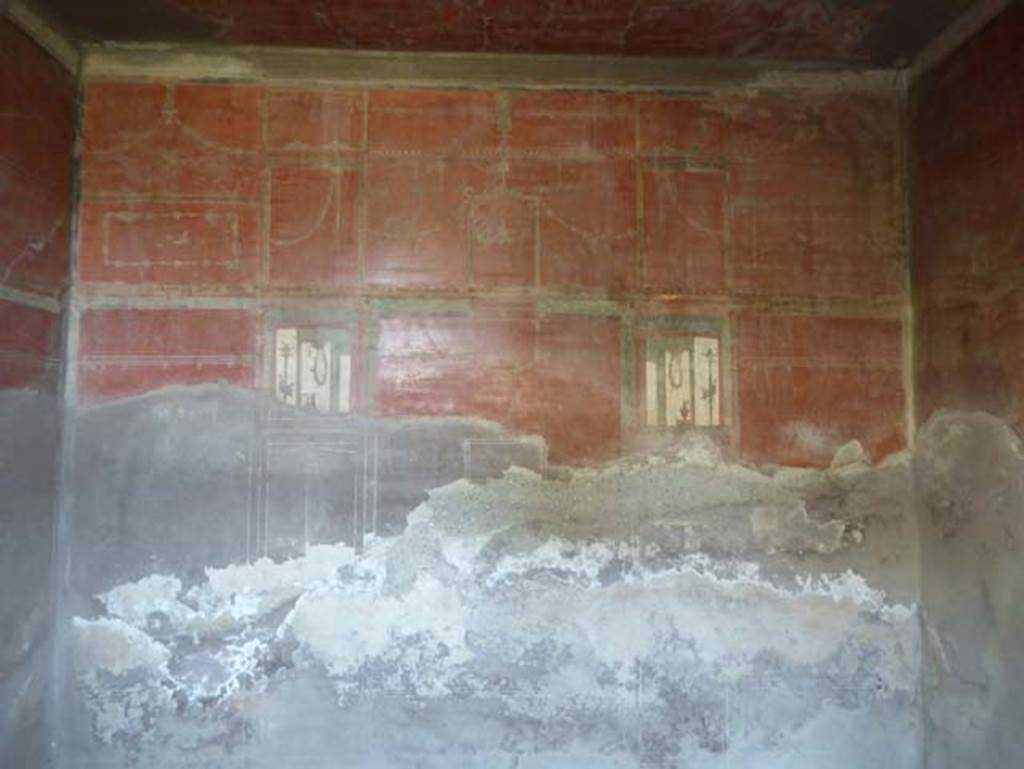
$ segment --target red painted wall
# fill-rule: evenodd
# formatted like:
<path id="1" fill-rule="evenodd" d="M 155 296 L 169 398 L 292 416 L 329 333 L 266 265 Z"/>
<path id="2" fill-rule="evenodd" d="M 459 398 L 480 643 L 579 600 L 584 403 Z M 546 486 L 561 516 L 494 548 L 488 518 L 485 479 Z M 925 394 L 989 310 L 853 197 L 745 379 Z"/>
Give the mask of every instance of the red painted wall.
<path id="1" fill-rule="evenodd" d="M 0 18 L 0 288 L 17 290 L 0 299 L 0 388 L 37 386 L 52 387 L 56 382 L 61 324 L 59 314 L 38 307 L 52 306 L 69 283 L 69 229 L 75 102 L 75 90 L 71 75 L 9 21 Z"/>
<path id="2" fill-rule="evenodd" d="M 779 461 L 826 462 L 836 445 L 857 436 L 879 451 L 899 445 L 903 396 L 900 377 L 849 366 L 850 348 L 861 334 L 877 339 L 878 366 L 887 372 L 900 361 L 898 321 L 848 320 L 849 306 L 895 307 L 905 292 L 895 96 L 862 94 L 676 98 L 616 94 L 414 90 L 337 91 L 168 83 L 94 82 L 87 88 L 84 139 L 79 270 L 87 295 L 118 295 L 139 309 L 88 311 L 82 324 L 82 397 L 102 400 L 168 384 L 219 379 L 261 387 L 258 337 L 280 308 L 357 307 L 365 407 L 388 415 L 477 415 L 546 436 L 556 460 L 581 461 L 611 456 L 627 441 L 642 384 L 627 361 L 643 345 L 637 319 L 670 313 L 716 319 L 740 351 L 751 350 L 751 370 L 730 373 L 725 387 L 737 390 L 741 449 Z M 741 313 L 735 325 L 729 312 L 781 301 L 821 316 L 804 320 L 819 400 L 810 404 L 795 382 L 800 375 L 774 375 L 770 398 L 750 386 L 772 359 L 786 358 L 793 320 Z M 146 303 L 199 295 L 246 301 L 244 310 L 158 312 Z M 779 425 L 802 415 L 828 437 L 811 447 L 793 444 Z M 873 392 L 868 402 L 832 413 L 821 404 L 840 403 L 859 388 Z"/>
<path id="3" fill-rule="evenodd" d="M 56 375 L 59 369 L 60 316 L 56 313 L 0 299 L 0 389 L 33 387 L 38 386 L 52 388 L 56 383 Z"/>
<path id="4" fill-rule="evenodd" d="M 748 457 L 771 462 L 781 455 L 798 464 L 815 464 L 850 436 L 857 436 L 868 451 L 878 458 L 902 447 L 905 439 L 904 400 L 902 385 L 902 330 L 899 321 L 866 319 L 832 318 L 741 312 L 735 319 L 740 432 Z"/>
<path id="5" fill-rule="evenodd" d="M 913 240 L 913 277 L 917 319 L 916 379 L 919 418 L 923 420 L 939 407 L 987 410 L 1024 428 L 1024 201 L 1020 181 L 1024 176 L 1024 5 L 1016 2 L 952 57 L 926 76 L 914 93 Z"/>

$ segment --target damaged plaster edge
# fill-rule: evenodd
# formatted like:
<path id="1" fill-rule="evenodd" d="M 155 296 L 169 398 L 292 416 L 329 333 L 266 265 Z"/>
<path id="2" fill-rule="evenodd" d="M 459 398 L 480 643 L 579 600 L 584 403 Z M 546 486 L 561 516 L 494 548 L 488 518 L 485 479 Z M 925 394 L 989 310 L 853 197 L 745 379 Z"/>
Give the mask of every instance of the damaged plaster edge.
<path id="1" fill-rule="evenodd" d="M 919 79 L 951 56 L 963 45 L 981 31 L 984 27 L 1012 5 L 1015 0 L 977 0 L 948 27 L 948 28 L 921 51 L 907 69 L 907 84 L 912 88 Z"/>
<path id="2" fill-rule="evenodd" d="M 35 10 L 33 6 L 24 0 L 11 0 L 6 9 L 6 14 L 9 19 L 72 74 L 77 77 L 80 71 L 83 57 L 79 47 Z"/>
<path id="3" fill-rule="evenodd" d="M 257 46 L 220 46 L 186 44 L 110 43 L 84 47 L 83 75 L 86 80 L 117 79 L 224 81 L 359 87 L 395 87 L 510 88 L 530 90 L 589 90 L 647 92 L 696 92 L 744 91 L 752 89 L 778 90 L 896 92 L 900 85 L 899 70 L 860 68 L 826 62 L 785 62 L 753 59 L 612 57 L 608 56 L 359 51 Z"/>

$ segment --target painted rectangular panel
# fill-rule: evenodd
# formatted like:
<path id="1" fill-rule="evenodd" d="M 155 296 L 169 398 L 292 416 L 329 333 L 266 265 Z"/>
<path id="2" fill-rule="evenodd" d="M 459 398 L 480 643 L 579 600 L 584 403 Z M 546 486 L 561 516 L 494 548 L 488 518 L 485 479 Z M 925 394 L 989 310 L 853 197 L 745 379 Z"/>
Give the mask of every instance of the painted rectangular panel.
<path id="1" fill-rule="evenodd" d="M 515 190 L 539 198 L 540 266 L 540 283 L 547 287 L 576 287 L 622 289 L 636 285 L 638 268 L 637 247 L 636 165 L 632 159 L 614 159 L 587 161 L 530 158 L 512 161 L 508 184 Z"/>
<path id="2" fill-rule="evenodd" d="M 281 557 L 308 551 L 311 546 L 342 542 L 352 545 L 360 545 L 364 531 L 361 479 L 363 475 L 364 454 L 361 436 L 345 431 L 323 427 L 315 430 L 278 428 L 266 434 L 263 452 L 265 485 L 261 491 L 261 512 L 256 539 L 257 550 L 263 555 Z"/>
<path id="3" fill-rule="evenodd" d="M 696 170 L 668 166 L 643 169 L 644 285 L 662 291 L 702 293 L 707 292 L 723 292 L 726 288 L 725 244 L 727 239 L 726 228 L 726 176 L 722 172 L 708 169 Z"/>
<path id="4" fill-rule="evenodd" d="M 480 161 L 437 157 L 397 156 L 393 157 L 370 157 L 367 168 L 367 228 L 366 267 L 367 281 L 373 285 L 415 288 L 453 288 L 466 286 L 468 281 L 470 201 L 473 195 L 480 194 L 491 188 L 496 180 L 496 166 Z"/>
<path id="5" fill-rule="evenodd" d="M 269 239 L 269 279 L 272 284 L 319 287 L 353 285 L 358 281 L 359 260 L 358 245 L 360 174 L 356 168 L 344 167 L 277 166 L 271 172 L 270 180 Z"/>
<path id="6" fill-rule="evenodd" d="M 103 217 L 104 264 L 114 267 L 174 267 L 220 265 L 238 267 L 241 260 L 240 223 L 238 213 L 229 211 L 198 213 L 184 213 L 172 211 L 117 211 L 106 213 Z"/>
<path id="7" fill-rule="evenodd" d="M 88 282 L 151 283 L 171 285 L 240 287 L 254 284 L 258 274 L 261 217 L 256 205 L 225 202 L 157 201 L 83 201 L 80 209 L 79 256 L 81 280 Z"/>
<path id="8" fill-rule="evenodd" d="M 537 240 L 536 236 L 537 200 L 501 190 L 476 197 L 471 202 L 469 215 L 471 276 L 473 285 L 479 287 L 520 286 L 534 285 L 536 281 Z"/>

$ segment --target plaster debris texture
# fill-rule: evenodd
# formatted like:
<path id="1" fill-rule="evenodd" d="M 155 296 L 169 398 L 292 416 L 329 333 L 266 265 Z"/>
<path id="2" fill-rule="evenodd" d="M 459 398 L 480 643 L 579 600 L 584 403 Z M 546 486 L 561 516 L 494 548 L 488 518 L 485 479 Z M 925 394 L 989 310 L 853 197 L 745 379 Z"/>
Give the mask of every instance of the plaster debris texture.
<path id="1" fill-rule="evenodd" d="M 508 467 L 495 478 L 448 480 L 424 492 L 393 536 L 367 535 L 361 549 L 343 541 L 298 546 L 289 558 L 237 558 L 205 568 L 168 558 L 92 576 L 93 595 L 78 595 L 72 624 L 74 653 L 67 721 L 75 738 L 75 767 L 336 766 L 339 754 L 358 767 L 780 767 L 915 767 L 920 765 L 918 585 L 909 454 L 898 454 L 872 467 L 854 447 L 843 447 L 830 469 L 754 468 L 727 462 L 711 438 L 690 434 L 668 449 L 586 469 Z M 224 479 L 218 466 L 201 472 L 174 444 L 189 437 L 175 428 L 192 409 L 253 408 L 258 396 L 229 388 L 175 388 L 87 412 L 79 432 L 86 437 L 117 413 L 175 411 L 176 419 L 132 433 L 140 451 L 161 451 L 164 473 L 196 473 L 195 484 Z M 206 418 L 205 441 L 219 441 L 238 421 Z M 163 447 L 141 449 L 164 430 Z M 145 518 L 168 515 L 164 507 L 146 509 Z M 117 492 L 146 479 L 122 479 Z M 74 560 L 96 560 L 80 548 Z"/>

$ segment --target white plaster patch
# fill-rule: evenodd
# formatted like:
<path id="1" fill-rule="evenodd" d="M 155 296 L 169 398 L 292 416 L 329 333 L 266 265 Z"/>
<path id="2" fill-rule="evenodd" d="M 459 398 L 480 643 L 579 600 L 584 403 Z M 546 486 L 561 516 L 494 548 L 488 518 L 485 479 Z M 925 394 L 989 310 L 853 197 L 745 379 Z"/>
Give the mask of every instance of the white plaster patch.
<path id="1" fill-rule="evenodd" d="M 103 619 L 89 620 L 75 618 L 73 622 L 75 633 L 75 667 L 80 676 L 94 677 L 101 671 L 116 675 L 136 670 L 157 671 L 169 661 L 171 654 L 166 647 L 143 632 L 118 619 Z"/>

